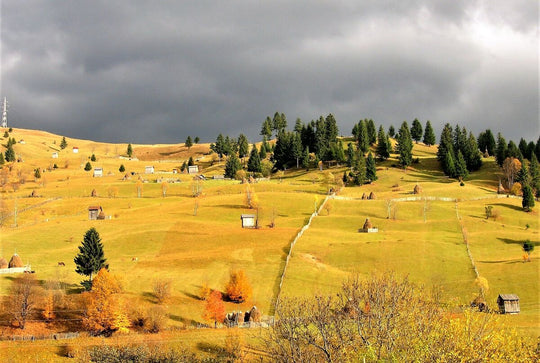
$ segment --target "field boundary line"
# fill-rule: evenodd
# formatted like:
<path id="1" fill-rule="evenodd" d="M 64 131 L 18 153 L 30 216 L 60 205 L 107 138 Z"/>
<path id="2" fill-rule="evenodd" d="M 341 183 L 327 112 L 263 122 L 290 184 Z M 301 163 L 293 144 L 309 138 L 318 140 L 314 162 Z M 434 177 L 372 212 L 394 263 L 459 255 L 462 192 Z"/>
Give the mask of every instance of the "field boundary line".
<path id="1" fill-rule="evenodd" d="M 335 198 L 335 193 L 331 194 L 327 195 L 317 210 L 312 213 L 308 221 L 301 229 L 297 234 L 289 246 L 289 250 L 286 258 L 285 263 L 283 270 L 281 274 L 280 281 L 277 294 L 276 294 L 274 306 L 274 314 L 277 309 L 284 279 L 286 274 L 287 269 L 292 253 L 293 248 L 298 240 L 302 237 L 303 233 L 310 227 L 313 220 L 322 210 L 327 202 L 329 198 Z"/>

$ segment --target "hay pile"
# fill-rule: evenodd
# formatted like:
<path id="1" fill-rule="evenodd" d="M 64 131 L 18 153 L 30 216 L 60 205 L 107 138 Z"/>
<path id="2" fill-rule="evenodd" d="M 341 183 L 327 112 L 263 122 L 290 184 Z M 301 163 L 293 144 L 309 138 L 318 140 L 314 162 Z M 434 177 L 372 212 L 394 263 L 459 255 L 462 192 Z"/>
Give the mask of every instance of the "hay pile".
<path id="1" fill-rule="evenodd" d="M 0 269 L 8 268 L 8 263 L 6 259 L 4 258 L 0 258 Z"/>
<path id="2" fill-rule="evenodd" d="M 97 197 L 97 193 L 96 189 L 93 189 L 91 192 L 91 197 Z"/>
<path id="3" fill-rule="evenodd" d="M 361 198 L 362 200 L 366 200 L 368 198 L 366 194 L 364 192 Z"/>
<path id="4" fill-rule="evenodd" d="M 373 226 L 369 218 L 366 218 L 366 220 L 364 224 L 363 229 L 365 230 L 373 228 Z"/>
<path id="5" fill-rule="evenodd" d="M 413 190 L 413 194 L 420 194 L 422 192 L 422 188 L 417 184 L 416 184 Z"/>
<path id="6" fill-rule="evenodd" d="M 376 197 L 374 193 L 375 192 L 371 192 L 369 196 L 369 199 L 372 200 L 376 199 Z"/>
<path id="7" fill-rule="evenodd" d="M 15 254 L 14 254 L 9 262 L 8 266 L 9 268 L 24 267 L 23 261 L 22 260 L 19 255 Z"/>

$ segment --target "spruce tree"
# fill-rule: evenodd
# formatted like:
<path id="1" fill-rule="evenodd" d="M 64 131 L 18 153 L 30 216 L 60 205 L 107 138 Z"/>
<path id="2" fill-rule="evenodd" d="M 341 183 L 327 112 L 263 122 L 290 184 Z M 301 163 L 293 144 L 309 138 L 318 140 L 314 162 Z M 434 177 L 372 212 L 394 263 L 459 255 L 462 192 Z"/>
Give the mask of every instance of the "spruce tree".
<path id="1" fill-rule="evenodd" d="M 481 153 L 478 147 L 475 136 L 471 132 L 469 135 L 467 149 L 469 153 L 466 158 L 467 166 L 468 171 L 474 171 L 479 170 L 482 165 L 482 160 Z"/>
<path id="2" fill-rule="evenodd" d="M 4 154 L 0 153 L 0 165 L 4 165 L 5 163 Z"/>
<path id="3" fill-rule="evenodd" d="M 248 154 L 249 147 L 249 143 L 247 138 L 244 134 L 240 134 L 238 138 L 238 150 L 239 158 L 241 158 L 241 159 L 247 156 Z"/>
<path id="4" fill-rule="evenodd" d="M 427 120 L 424 132 L 423 143 L 428 146 L 431 146 L 435 144 L 436 140 L 435 134 L 431 124 L 429 120 Z"/>
<path id="5" fill-rule="evenodd" d="M 194 139 L 194 143 L 197 144 L 200 142 L 200 139 L 197 135 Z"/>
<path id="6" fill-rule="evenodd" d="M 457 178 L 463 178 L 467 177 L 468 173 L 466 162 L 461 150 L 459 150 L 457 154 L 456 160 L 455 163 L 455 175 L 453 175 Z"/>
<path id="7" fill-rule="evenodd" d="M 309 160 L 310 162 L 309 155 L 309 146 L 305 146 L 307 147 L 304 149 L 302 160 L 302 167 L 307 169 L 309 166 Z"/>
<path id="8" fill-rule="evenodd" d="M 445 174 L 446 175 L 450 177 L 456 177 L 456 170 L 454 160 L 453 152 L 450 152 L 445 156 L 443 166 L 443 170 Z"/>
<path id="9" fill-rule="evenodd" d="M 248 160 L 247 166 L 247 170 L 251 172 L 261 172 L 262 170 L 261 166 L 261 162 L 259 153 L 255 144 L 253 144 L 249 159 Z"/>
<path id="10" fill-rule="evenodd" d="M 376 130 L 375 125 L 372 119 L 367 119 L 365 120 L 367 133 L 368 137 L 368 141 L 369 145 L 374 145 L 377 140 L 377 134 Z"/>
<path id="11" fill-rule="evenodd" d="M 528 170 L 525 165 L 525 162 L 523 162 L 522 164 L 521 162 L 521 167 L 517 174 L 515 181 L 520 183 L 522 186 L 526 185 L 530 185 L 529 173 Z"/>
<path id="12" fill-rule="evenodd" d="M 294 131 L 299 134 L 301 133 L 304 126 L 304 125 L 301 119 L 299 118 L 297 118 L 295 122 Z"/>
<path id="13" fill-rule="evenodd" d="M 366 165 L 365 158 L 363 154 L 360 150 L 357 150 L 357 151 L 353 168 L 354 172 L 354 183 L 357 185 L 362 185 L 365 183 L 366 179 Z"/>
<path id="14" fill-rule="evenodd" d="M 347 148 L 346 156 L 347 166 L 352 167 L 354 162 L 355 154 L 355 152 L 354 147 L 352 143 L 348 143 Z"/>
<path id="15" fill-rule="evenodd" d="M 132 157 L 133 153 L 133 151 L 131 143 L 129 143 L 127 147 L 127 151 L 126 152 L 128 157 Z"/>
<path id="16" fill-rule="evenodd" d="M 366 180 L 372 182 L 378 179 L 376 175 L 376 167 L 375 160 L 373 157 L 371 152 L 367 155 L 366 162 Z"/>
<path id="17" fill-rule="evenodd" d="M 265 140 L 261 143 L 261 147 L 259 153 L 260 160 L 262 160 L 266 159 L 267 155 L 266 142 Z"/>
<path id="18" fill-rule="evenodd" d="M 518 144 L 518 148 L 523 156 L 525 158 L 530 160 L 530 156 L 528 153 L 528 144 L 522 136 Z"/>
<path id="19" fill-rule="evenodd" d="M 386 137 L 387 152 L 388 154 L 389 155 L 394 152 L 391 140 L 390 141 L 390 137 L 388 134 Z"/>
<path id="20" fill-rule="evenodd" d="M 15 152 L 11 143 L 9 143 L 7 148 L 5 152 L 5 161 L 8 162 L 13 162 L 17 159 L 16 158 Z"/>
<path id="21" fill-rule="evenodd" d="M 261 129 L 260 134 L 264 138 L 271 138 L 272 134 L 272 130 L 273 126 L 272 125 L 272 121 L 269 116 L 263 122 Z"/>
<path id="22" fill-rule="evenodd" d="M 525 185 L 522 190 L 523 195 L 522 200 L 522 206 L 524 210 L 528 212 L 534 207 L 535 203 L 534 198 L 531 187 L 529 185 Z"/>
<path id="23" fill-rule="evenodd" d="M 520 160 L 520 162 L 523 162 L 523 156 L 520 151 L 516 144 L 511 140 L 508 144 L 507 147 L 505 154 L 505 159 L 508 157 L 512 157 Z"/>
<path id="24" fill-rule="evenodd" d="M 399 154 L 399 163 L 403 168 L 407 168 L 412 162 L 412 150 L 413 146 L 411 137 L 407 122 L 405 120 L 401 126 L 397 136 L 398 143 L 396 148 Z"/>
<path id="25" fill-rule="evenodd" d="M 242 168 L 240 161 L 234 152 L 227 160 L 225 167 L 225 177 L 233 179 L 236 177 L 236 172 Z"/>
<path id="26" fill-rule="evenodd" d="M 92 166 L 90 162 L 87 162 L 84 168 L 85 171 L 90 171 L 92 168 Z"/>
<path id="27" fill-rule="evenodd" d="M 395 129 L 393 125 L 392 124 L 389 128 L 388 134 L 392 139 L 395 135 Z"/>
<path id="28" fill-rule="evenodd" d="M 188 147 L 188 152 L 193 145 L 193 142 L 191 136 L 188 136 L 186 139 L 185 143 L 185 147 Z"/>
<path id="29" fill-rule="evenodd" d="M 501 133 L 498 133 L 495 154 L 496 161 L 500 168 L 501 168 L 506 157 L 507 147 L 506 141 L 505 140 Z"/>
<path id="30" fill-rule="evenodd" d="M 360 120 L 358 123 L 357 136 L 358 149 L 363 153 L 367 152 L 369 148 L 369 142 L 366 124 L 365 124 L 364 120 Z"/>
<path id="31" fill-rule="evenodd" d="M 61 141 L 60 146 L 61 149 L 65 149 L 67 146 L 68 145 L 65 137 L 63 137 Z"/>
<path id="32" fill-rule="evenodd" d="M 379 159 L 380 160 L 384 160 L 388 159 L 390 155 L 389 152 L 387 142 L 387 135 L 385 134 L 383 126 L 382 125 L 379 127 L 377 141 L 376 155 Z"/>
<path id="33" fill-rule="evenodd" d="M 93 276 L 95 274 L 102 268 L 106 266 L 105 264 L 106 260 L 104 256 L 103 245 L 100 236 L 96 229 L 92 227 L 85 234 L 81 246 L 79 246 L 79 254 L 73 259 L 77 267 L 75 271 L 80 274 L 89 277 L 89 279 L 80 283 L 88 290 L 90 290 Z"/>
<path id="34" fill-rule="evenodd" d="M 487 151 L 488 155 L 492 156 L 495 155 L 496 145 L 495 139 L 490 129 L 486 129 L 485 131 L 480 133 L 478 137 L 478 146 L 481 152 L 483 153 Z"/>
<path id="35" fill-rule="evenodd" d="M 90 158 L 91 161 L 94 162 L 97 160 L 95 154 L 92 154 Z"/>
<path id="36" fill-rule="evenodd" d="M 121 173 L 125 172 L 125 167 L 122 163 L 119 168 L 119 172 L 121 172 Z"/>
<path id="37" fill-rule="evenodd" d="M 188 160 L 188 167 L 190 166 L 194 166 L 195 164 L 192 156 L 190 156 L 190 158 Z"/>
<path id="38" fill-rule="evenodd" d="M 412 123 L 411 129 L 410 131 L 412 139 L 417 143 L 422 139 L 423 131 L 421 123 L 415 118 Z"/>
<path id="39" fill-rule="evenodd" d="M 446 123 L 441 133 L 440 140 L 437 152 L 437 159 L 444 165 L 447 154 L 451 153 L 453 154 L 453 150 L 452 129 L 449 123 Z M 443 169 L 444 171 L 444 166 Z"/>
<path id="40" fill-rule="evenodd" d="M 530 178 L 530 185 L 533 190 L 538 194 L 540 191 L 540 169 L 538 161 L 534 152 L 531 156 L 531 160 L 529 164 L 529 169 L 528 173 Z"/>

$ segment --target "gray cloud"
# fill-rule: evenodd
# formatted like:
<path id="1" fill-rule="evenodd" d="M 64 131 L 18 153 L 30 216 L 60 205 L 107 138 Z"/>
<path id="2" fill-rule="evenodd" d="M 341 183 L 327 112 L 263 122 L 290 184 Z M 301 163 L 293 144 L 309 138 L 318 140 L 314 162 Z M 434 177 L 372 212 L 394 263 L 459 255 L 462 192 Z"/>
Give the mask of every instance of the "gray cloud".
<path id="1" fill-rule="evenodd" d="M 538 138 L 538 2 L 523 0 L 515 2 L 495 1 L 273 1 L 269 2 L 235 1 L 160 2 L 144 1 L 50 1 L 1 2 L 2 92 L 10 101 L 10 122 L 15 127 L 38 128 L 70 136 L 105 141 L 157 143 L 183 142 L 189 134 L 211 142 L 219 132 L 235 136 L 242 132 L 255 142 L 263 119 L 277 110 L 286 113 L 291 125 L 298 116 L 305 122 L 331 112 L 336 116 L 342 133 L 348 135 L 357 119 L 368 117 L 388 127 L 416 117 L 424 121 L 430 118 L 438 133 L 445 122 L 458 123 L 477 133 L 487 127 L 517 141 L 523 135 L 529 140 Z"/>

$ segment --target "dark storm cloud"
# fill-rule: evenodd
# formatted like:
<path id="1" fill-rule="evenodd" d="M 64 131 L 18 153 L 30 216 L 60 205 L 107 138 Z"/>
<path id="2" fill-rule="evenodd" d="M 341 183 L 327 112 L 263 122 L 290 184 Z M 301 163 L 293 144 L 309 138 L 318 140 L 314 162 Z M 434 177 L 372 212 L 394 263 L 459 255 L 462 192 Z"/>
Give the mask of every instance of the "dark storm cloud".
<path id="1" fill-rule="evenodd" d="M 10 121 L 13 126 L 42 129 L 71 136 L 105 141 L 158 142 L 182 142 L 190 134 L 211 142 L 219 132 L 235 136 L 242 132 L 255 142 L 263 119 L 276 111 L 285 112 L 291 126 L 297 116 L 306 122 L 331 112 L 336 116 L 343 134 L 348 134 L 357 119 L 368 117 L 387 126 L 417 117 L 423 121 L 430 119 L 439 132 L 444 122 L 458 123 L 477 133 L 488 127 L 516 140 L 521 136 L 538 138 L 538 2 L 524 0 L 510 3 L 502 1 L 271 1 L 267 2 L 239 1 L 156 2 L 150 1 L 24 1 L 2 2 L 1 25 L 2 57 L 2 93 L 10 102 Z"/>

